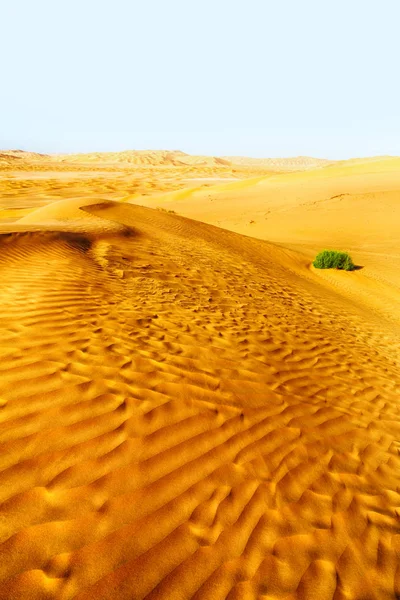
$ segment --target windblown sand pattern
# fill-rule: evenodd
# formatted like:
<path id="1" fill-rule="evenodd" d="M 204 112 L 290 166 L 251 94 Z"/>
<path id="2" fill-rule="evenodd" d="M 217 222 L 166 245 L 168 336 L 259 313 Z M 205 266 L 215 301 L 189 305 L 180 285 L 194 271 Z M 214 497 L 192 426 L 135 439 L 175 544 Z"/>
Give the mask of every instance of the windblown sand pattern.
<path id="1" fill-rule="evenodd" d="M 195 189 L 206 188 L 220 181 L 242 180 L 257 175 L 268 175 L 276 169 L 266 165 L 236 165 L 217 157 L 190 156 L 180 152 L 137 152 L 97 153 L 77 155 L 42 155 L 34 153 L 17 151 L 0 152 L 0 221 L 14 221 L 37 208 L 62 199 L 100 197 L 118 201 L 138 197 L 151 197 L 157 194 L 174 191 L 180 192 L 186 188 Z"/>
<path id="2" fill-rule="evenodd" d="M 235 600 L 244 599 L 393 600 L 400 597 L 400 417 L 400 328 L 339 294 L 308 269 L 304 256 L 274 245 L 152 209 L 100 199 L 96 201 L 63 201 L 40 209 L 0 232 L 1 311 L 0 594 L 1 600 L 97 600 L 114 599 Z"/>

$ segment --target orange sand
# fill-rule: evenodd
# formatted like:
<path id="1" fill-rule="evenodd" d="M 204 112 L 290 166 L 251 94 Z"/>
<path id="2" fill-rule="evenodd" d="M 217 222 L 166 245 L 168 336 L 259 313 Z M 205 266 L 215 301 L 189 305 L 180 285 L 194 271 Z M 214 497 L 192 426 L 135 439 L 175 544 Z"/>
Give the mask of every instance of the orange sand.
<path id="1" fill-rule="evenodd" d="M 80 179 L 81 196 L 40 207 L 17 221 L 0 224 L 1 323 L 0 336 L 0 600 L 133 600 L 145 598 L 153 600 L 394 600 L 400 596 L 400 302 L 396 232 L 399 202 L 396 158 L 372 162 L 353 162 L 292 173 L 269 175 L 215 186 L 138 200 L 262 237 L 273 239 L 275 244 L 173 214 L 95 195 L 88 180 Z M 317 272 L 309 264 L 315 249 L 341 242 L 339 249 L 352 249 L 360 270 L 353 273 Z M 177 188 L 185 188 L 178 165 Z"/>

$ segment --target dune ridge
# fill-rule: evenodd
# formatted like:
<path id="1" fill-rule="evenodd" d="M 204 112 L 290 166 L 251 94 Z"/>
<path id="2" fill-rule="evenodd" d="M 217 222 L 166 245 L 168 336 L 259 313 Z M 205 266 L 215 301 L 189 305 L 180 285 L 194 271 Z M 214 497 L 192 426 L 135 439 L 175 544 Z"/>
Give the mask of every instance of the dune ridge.
<path id="1" fill-rule="evenodd" d="M 57 154 L 44 154 L 19 150 L 0 151 L 0 160 L 4 162 L 26 161 L 31 162 L 51 161 L 55 163 L 95 163 L 106 164 L 119 163 L 137 166 L 170 166 L 195 165 L 222 166 L 235 165 L 267 167 L 272 170 L 276 169 L 298 170 L 322 166 L 336 162 L 323 159 L 309 157 L 277 158 L 220 157 L 215 156 L 193 155 L 177 150 L 130 150 L 114 152 L 100 152 Z"/>
<path id="2" fill-rule="evenodd" d="M 325 248 L 347 250 L 361 268 L 350 280 L 339 273 L 323 272 L 316 273 L 321 281 L 338 290 L 354 302 L 362 301 L 383 316 L 399 322 L 400 281 L 398 239 L 398 224 L 400 220 L 400 159 L 396 157 L 374 157 L 339 162 L 325 167 L 294 173 L 275 174 L 245 179 L 240 181 L 222 182 L 207 189 L 199 188 L 188 191 L 186 196 L 180 192 L 172 191 L 159 195 L 155 202 L 168 210 L 240 233 L 275 242 L 285 247 L 301 251 L 311 262 L 319 251 Z M 146 206 L 154 206 L 152 198 L 136 197 L 131 201 Z"/>
<path id="3" fill-rule="evenodd" d="M 0 599 L 184 599 L 393 600 L 400 595 L 399 391 L 400 327 L 326 283 L 310 269 L 306 254 L 175 215 L 105 198 L 61 201 L 41 208 L 15 223 L 0 225 L 1 308 L 0 477 Z"/>
<path id="4" fill-rule="evenodd" d="M 197 187 L 208 187 L 220 181 L 238 181 L 259 175 L 268 175 L 272 172 L 270 168 L 242 165 L 234 165 L 223 159 L 216 157 L 201 157 L 191 156 L 179 151 L 133 151 L 114 153 L 99 153 L 67 155 L 48 155 L 19 151 L 0 151 L 0 221 L 13 222 L 37 208 L 61 199 L 77 197 L 100 197 L 122 201 L 128 198 L 147 196 L 153 196 L 161 192 Z"/>
<path id="5" fill-rule="evenodd" d="M 320 167 L 324 167 L 331 164 L 334 164 L 338 161 L 304 156 L 300 156 L 285 158 L 253 158 L 241 156 L 226 156 L 225 159 L 234 164 L 252 166 L 260 166 L 278 170 L 293 171 L 312 169 Z"/>

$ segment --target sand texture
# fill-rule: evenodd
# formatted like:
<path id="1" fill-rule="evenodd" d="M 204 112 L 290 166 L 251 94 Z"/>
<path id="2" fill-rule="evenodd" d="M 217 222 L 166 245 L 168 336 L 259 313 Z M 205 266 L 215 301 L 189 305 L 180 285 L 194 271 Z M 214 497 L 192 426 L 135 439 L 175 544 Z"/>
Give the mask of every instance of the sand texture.
<path id="1" fill-rule="evenodd" d="M 185 216 L 253 237 L 275 242 L 287 248 L 298 250 L 311 262 L 317 253 L 324 248 L 348 251 L 362 269 L 349 278 L 340 273 L 319 271 L 316 275 L 354 302 L 369 306 L 376 314 L 400 323 L 400 270 L 399 266 L 400 196 L 400 157 L 377 157 L 375 158 L 349 160 L 301 172 L 289 172 L 249 178 L 240 181 L 220 183 L 209 188 L 191 188 L 183 192 L 171 191 L 155 198 L 136 197 L 131 201 L 146 206 L 158 205 Z"/>
<path id="2" fill-rule="evenodd" d="M 246 180 L 250 177 L 265 176 L 279 172 L 283 167 L 267 164 L 233 164 L 225 159 L 214 157 L 191 156 L 181 152 L 153 151 L 142 152 L 136 151 L 113 153 L 100 153 L 65 155 L 43 155 L 31 152 L 13 151 L 0 151 L 0 222 L 12 222 L 41 206 L 66 198 L 85 198 L 100 197 L 115 200 L 122 200 L 146 197 L 173 191 L 181 191 L 207 188 L 221 182 L 230 182 Z M 303 164 L 294 159 L 299 169 L 303 168 Z"/>
<path id="3" fill-rule="evenodd" d="M 32 210 L 18 221 L 0 223 L 0 600 L 397 600 L 400 596 L 400 337 L 398 270 L 395 253 L 396 171 L 370 166 L 368 178 L 357 162 L 349 166 L 319 166 L 314 170 L 233 182 L 175 196 L 173 191 L 152 201 L 182 213 L 192 211 L 201 221 L 223 220 L 240 234 L 179 215 L 100 196 L 66 199 Z M 316 272 L 310 265 L 310 256 L 323 237 L 320 230 L 301 226 L 302 210 L 311 214 L 317 205 L 303 206 L 306 186 L 312 203 L 326 194 L 354 194 L 362 204 L 361 219 L 366 235 L 354 236 L 355 260 L 364 268 L 352 273 Z M 276 224 L 274 242 L 254 238 L 247 217 L 263 203 Z M 350 247 L 352 230 L 347 221 L 340 229 L 340 207 L 331 199 L 325 235 Z M 379 234 L 385 217 L 367 224 L 366 213 L 384 198 L 388 237 Z M 351 169 L 345 193 L 337 169 Z M 268 237 L 268 218 L 259 226 L 258 237 Z M 284 192 L 268 191 L 279 180 Z"/>

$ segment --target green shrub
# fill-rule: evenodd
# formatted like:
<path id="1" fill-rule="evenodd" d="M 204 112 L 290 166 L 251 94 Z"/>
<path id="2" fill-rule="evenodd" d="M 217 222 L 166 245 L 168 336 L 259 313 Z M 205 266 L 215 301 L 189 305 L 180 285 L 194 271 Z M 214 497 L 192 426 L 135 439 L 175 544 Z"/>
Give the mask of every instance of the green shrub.
<path id="1" fill-rule="evenodd" d="M 332 250 L 322 250 L 316 257 L 313 263 L 313 267 L 320 269 L 325 269 L 334 268 L 342 270 L 351 271 L 355 269 L 355 266 L 351 258 L 348 253 Z"/>

